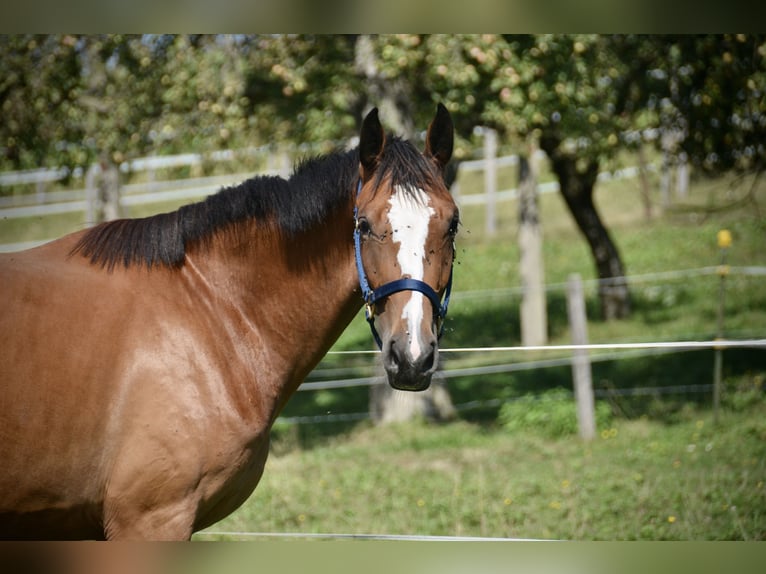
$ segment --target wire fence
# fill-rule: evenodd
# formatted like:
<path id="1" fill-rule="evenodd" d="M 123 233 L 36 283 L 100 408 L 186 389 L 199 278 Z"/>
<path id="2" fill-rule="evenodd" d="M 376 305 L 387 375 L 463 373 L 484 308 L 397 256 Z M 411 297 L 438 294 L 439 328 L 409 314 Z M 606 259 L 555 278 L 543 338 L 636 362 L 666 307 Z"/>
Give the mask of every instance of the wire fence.
<path id="1" fill-rule="evenodd" d="M 446 356 L 465 356 L 473 354 L 491 357 L 490 364 L 448 367 L 438 371 L 438 377 L 443 381 L 465 377 L 489 376 L 572 366 L 574 352 L 588 351 L 590 363 L 601 363 L 695 351 L 733 349 L 766 349 L 766 339 L 760 331 L 723 339 L 707 340 L 709 334 L 695 340 L 637 341 L 580 345 L 506 346 L 445 348 L 439 350 Z M 297 390 L 304 392 L 323 391 L 367 387 L 385 383 L 375 361 L 370 361 L 363 365 L 347 366 L 325 366 L 321 364 Z M 712 393 L 714 384 L 691 384 L 649 385 L 626 388 L 594 389 L 595 397 L 649 396 Z M 721 275 L 720 265 L 700 268 L 649 273 L 617 279 L 632 285 L 650 284 Z M 304 416 L 282 416 L 279 421 L 289 424 L 307 424 L 360 421 L 370 417 L 369 411 L 346 413 L 328 413 Z M 453 295 L 453 301 L 522 296 L 521 287 L 498 289 L 458 292 Z M 453 405 L 458 412 L 494 407 L 522 398 L 505 397 L 470 401 Z M 727 276 L 766 277 L 766 267 L 754 266 L 734 266 L 726 268 Z M 381 351 L 371 350 L 329 351 L 328 356 L 375 357 Z M 508 355 L 525 353 L 550 353 L 556 356 L 525 361 L 510 361 Z M 615 279 L 603 280 L 582 281 L 586 287 L 594 289 Z M 555 283 L 544 286 L 547 292 L 566 289 L 566 283 Z"/>
<path id="2" fill-rule="evenodd" d="M 440 353 L 511 353 L 541 351 L 571 352 L 576 351 L 620 351 L 594 354 L 590 358 L 590 362 L 595 363 L 700 350 L 735 349 L 766 349 L 766 338 L 742 340 L 680 341 L 668 341 L 575 345 L 553 345 L 530 347 L 517 346 L 499 347 L 453 348 L 441 349 Z M 471 376 L 491 375 L 570 366 L 574 358 L 570 356 L 511 363 L 507 362 L 484 366 L 448 369 L 439 372 L 439 377 L 443 379 Z M 705 384 L 666 385 L 608 389 L 594 389 L 595 397 L 642 396 L 712 393 L 714 384 Z M 371 374 L 367 376 L 344 379 L 306 382 L 299 387 L 299 391 L 309 391 L 332 390 L 385 384 L 382 377 Z M 311 424 L 361 421 L 370 417 L 370 412 L 332 413 L 304 416 L 280 417 L 281 423 L 294 424 Z M 504 403 L 522 399 L 522 396 L 470 401 L 454 405 L 458 413 L 480 408 L 498 407 Z M 378 355 L 379 350 L 334 352 L 335 354 L 358 355 Z"/>
<path id="3" fill-rule="evenodd" d="M 626 284 L 631 286 L 666 283 L 683 279 L 710 276 L 718 276 L 721 272 L 721 265 L 681 270 L 675 270 L 601 279 L 586 279 L 582 281 L 584 289 L 595 289 L 600 286 L 621 285 Z M 460 300 L 483 299 L 490 297 L 497 297 L 520 296 L 525 292 L 521 286 L 511 286 L 513 287 L 456 292 L 452 295 L 453 300 Z M 766 276 L 766 267 L 760 266 L 726 266 L 726 271 L 729 276 Z M 546 293 L 566 291 L 567 282 L 558 282 L 556 283 L 547 283 L 544 287 Z"/>

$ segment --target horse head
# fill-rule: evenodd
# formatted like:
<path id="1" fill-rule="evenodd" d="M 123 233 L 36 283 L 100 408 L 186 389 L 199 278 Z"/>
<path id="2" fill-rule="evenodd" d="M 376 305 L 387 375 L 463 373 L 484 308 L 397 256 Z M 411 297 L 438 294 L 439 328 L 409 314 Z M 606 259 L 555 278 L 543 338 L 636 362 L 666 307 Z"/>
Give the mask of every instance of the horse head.
<path id="1" fill-rule="evenodd" d="M 424 153 L 419 152 L 411 143 L 395 137 L 387 138 L 379 122 L 377 110 L 372 110 L 363 121 L 359 145 L 360 177 L 355 209 L 356 218 L 355 239 L 358 272 L 368 320 L 381 351 L 389 383 L 395 389 L 415 391 L 426 390 L 437 367 L 439 335 L 446 312 L 451 284 L 455 237 L 459 221 L 458 209 L 444 181 L 444 169 L 451 156 L 453 147 L 453 125 L 448 111 L 440 103 L 435 117 L 428 128 Z"/>

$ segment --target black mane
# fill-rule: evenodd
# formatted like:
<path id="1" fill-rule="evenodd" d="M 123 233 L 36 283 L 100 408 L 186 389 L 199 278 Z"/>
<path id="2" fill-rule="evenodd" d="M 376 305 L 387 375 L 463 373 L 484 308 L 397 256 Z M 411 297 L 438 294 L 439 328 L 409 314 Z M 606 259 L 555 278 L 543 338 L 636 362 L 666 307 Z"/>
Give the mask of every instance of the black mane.
<path id="1" fill-rule="evenodd" d="M 356 150 L 337 152 L 301 161 L 287 180 L 277 176 L 256 176 L 236 186 L 225 188 L 201 202 L 184 206 L 176 211 L 138 219 L 123 219 L 100 224 L 87 232 L 73 248 L 71 255 L 80 254 L 90 259 L 91 263 L 112 270 L 119 264 L 129 267 L 135 265 L 178 267 L 183 264 L 188 246 L 208 239 L 217 232 L 251 220 L 273 219 L 280 230 L 287 235 L 295 235 L 313 228 L 348 200 L 350 194 L 355 192 L 359 173 L 359 156 Z M 392 185 L 427 188 L 437 175 L 437 169 L 409 143 L 395 137 L 388 139 L 377 174 L 376 187 L 388 173 Z"/>

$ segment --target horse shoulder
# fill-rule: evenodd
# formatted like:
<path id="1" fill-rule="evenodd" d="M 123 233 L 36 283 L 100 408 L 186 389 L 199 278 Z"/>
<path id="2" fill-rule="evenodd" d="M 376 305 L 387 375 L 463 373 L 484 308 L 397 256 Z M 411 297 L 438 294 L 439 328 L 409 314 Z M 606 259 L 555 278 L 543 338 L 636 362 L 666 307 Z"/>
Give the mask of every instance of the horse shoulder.
<path id="1" fill-rule="evenodd" d="M 136 313 L 136 319 L 145 324 L 141 332 L 141 341 L 133 346 L 130 364 L 134 365 L 130 393 L 119 419 L 123 422 L 115 465 L 110 473 L 105 504 L 110 532 L 114 535 L 125 535 L 131 528 L 150 528 L 151 524 L 192 525 L 197 529 L 217 521 L 238 507 L 255 487 L 261 476 L 268 451 L 268 427 L 270 423 L 268 403 L 255 383 L 257 354 L 239 339 L 243 331 L 231 325 L 224 308 L 200 300 L 200 294 L 180 276 L 157 272 L 142 291 L 144 308 Z M 162 505 L 151 507 L 159 488 L 162 493 Z M 137 508 L 152 508 L 145 516 L 136 517 Z M 152 532 L 150 538 L 163 537 L 162 533 Z"/>

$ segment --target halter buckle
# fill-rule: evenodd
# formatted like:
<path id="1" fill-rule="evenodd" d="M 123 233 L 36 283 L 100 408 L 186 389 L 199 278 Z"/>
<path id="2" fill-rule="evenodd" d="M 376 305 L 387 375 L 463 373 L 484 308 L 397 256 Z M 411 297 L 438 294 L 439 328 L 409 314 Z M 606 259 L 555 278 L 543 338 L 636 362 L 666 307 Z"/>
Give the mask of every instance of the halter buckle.
<path id="1" fill-rule="evenodd" d="M 373 319 L 374 319 L 375 313 L 375 307 L 374 303 L 370 302 L 366 302 L 368 303 L 365 303 L 365 315 L 367 320 L 369 321 Z"/>

